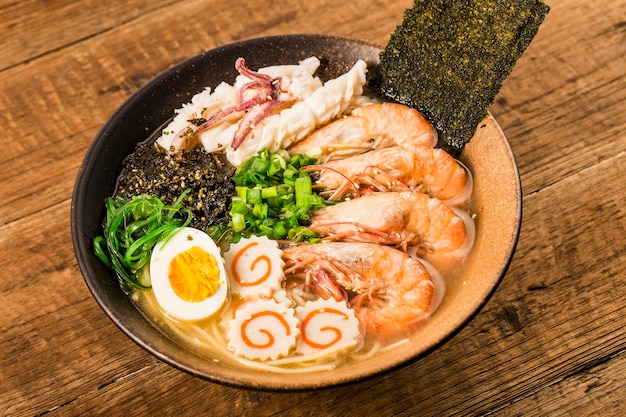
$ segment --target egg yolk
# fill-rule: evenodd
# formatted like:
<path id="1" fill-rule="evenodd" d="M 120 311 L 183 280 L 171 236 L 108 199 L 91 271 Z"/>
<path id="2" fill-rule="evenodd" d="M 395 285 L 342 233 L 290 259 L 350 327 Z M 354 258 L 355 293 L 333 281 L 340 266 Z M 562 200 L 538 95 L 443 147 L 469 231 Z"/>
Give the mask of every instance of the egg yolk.
<path id="1" fill-rule="evenodd" d="M 216 258 L 196 245 L 191 248 L 180 253 L 173 258 L 169 265 L 168 274 L 170 284 L 175 293 L 182 299 L 189 302 L 200 302 L 212 296 L 217 290 L 219 286 L 219 270 Z"/>

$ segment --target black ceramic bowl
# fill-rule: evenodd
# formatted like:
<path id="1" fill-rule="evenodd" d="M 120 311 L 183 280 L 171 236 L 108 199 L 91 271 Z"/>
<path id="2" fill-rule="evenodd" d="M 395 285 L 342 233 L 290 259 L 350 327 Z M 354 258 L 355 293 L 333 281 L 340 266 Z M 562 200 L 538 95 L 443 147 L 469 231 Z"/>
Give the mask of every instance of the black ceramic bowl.
<path id="1" fill-rule="evenodd" d="M 77 260 L 87 285 L 104 312 L 128 337 L 157 358 L 181 370 L 202 378 L 227 385 L 257 389 L 282 390 L 319 388 L 347 383 L 376 375 L 424 357 L 454 335 L 473 318 L 489 299 L 504 275 L 514 252 L 521 220 L 521 188 L 516 164 L 507 140 L 491 116 L 487 115 L 460 158 L 471 170 L 474 178 L 473 211 L 476 215 L 476 238 L 473 250 L 459 279 L 447 285 L 445 297 L 435 313 L 425 321 L 408 343 L 368 360 L 313 375 L 280 375 L 254 371 L 226 363 L 209 361 L 184 349 L 147 321 L 120 288 L 114 274 L 101 263 L 92 250 L 92 239 L 101 233 L 105 198 L 111 195 L 124 158 L 131 153 L 137 143 L 146 139 L 173 116 L 173 111 L 208 86 L 215 87 L 221 81 L 232 83 L 237 74 L 233 64 L 238 57 L 245 57 L 250 68 L 281 64 L 293 64 L 310 56 L 317 56 L 322 64 L 317 74 L 323 79 L 333 78 L 349 70 L 358 59 L 366 60 L 371 75 L 376 70 L 380 51 L 378 47 L 361 41 L 322 35 L 286 35 L 241 41 L 204 52 L 162 73 L 140 89 L 116 110 L 94 139 L 85 156 L 76 180 L 71 211 L 72 236 Z"/>

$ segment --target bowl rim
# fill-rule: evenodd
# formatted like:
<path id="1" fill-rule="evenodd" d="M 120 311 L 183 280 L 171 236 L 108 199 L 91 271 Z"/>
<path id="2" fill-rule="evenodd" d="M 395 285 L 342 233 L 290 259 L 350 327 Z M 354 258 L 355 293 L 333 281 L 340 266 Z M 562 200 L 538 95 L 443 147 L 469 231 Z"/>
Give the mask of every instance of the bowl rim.
<path id="1" fill-rule="evenodd" d="M 261 45 L 278 41 L 295 42 L 340 42 L 351 45 L 382 50 L 380 46 L 366 41 L 341 36 L 317 34 L 287 34 L 258 37 L 240 40 L 206 50 L 171 67 L 160 73 L 134 92 L 122 102 L 103 125 L 90 144 L 78 171 L 72 195 L 70 218 L 71 234 L 76 258 L 85 282 L 96 302 L 113 323 L 128 337 L 135 343 L 153 356 L 175 368 L 200 378 L 233 387 L 262 390 L 303 390 L 334 387 L 372 378 L 397 369 L 426 356 L 446 343 L 462 330 L 484 307 L 500 285 L 512 261 L 519 238 L 522 219 L 522 190 L 519 172 L 513 151 L 505 134 L 489 112 L 487 116 L 499 131 L 514 169 L 518 202 L 514 231 L 511 237 L 507 258 L 503 260 L 501 272 L 488 293 L 462 321 L 444 337 L 423 351 L 392 365 L 386 366 L 367 376 L 344 377 L 332 378 L 330 383 L 320 382 L 320 378 L 306 378 L 302 382 L 282 381 L 275 378 L 269 382 L 265 380 L 261 383 L 254 380 L 260 376 L 256 374 L 250 379 L 233 378 L 226 372 L 211 374 L 197 369 L 190 363 L 171 356 L 163 347 L 146 339 L 146 334 L 136 327 L 124 314 L 141 315 L 137 309 L 131 314 L 126 306 L 120 311 L 110 298 L 110 291 L 121 291 L 116 280 L 107 284 L 109 288 L 104 288 L 97 278 L 97 272 L 91 262 L 93 255 L 90 251 L 92 238 L 85 233 L 85 220 L 79 213 L 80 209 L 85 207 L 87 196 L 84 190 L 89 187 L 88 179 L 94 171 L 92 159 L 104 151 L 105 142 L 104 138 L 111 134 L 112 128 L 122 123 L 122 117 L 138 100 L 147 96 L 156 88 L 167 80 L 175 73 L 208 57 L 242 45 Z M 180 348 L 170 340 L 166 345 L 170 349 Z M 163 335 L 158 330 L 154 329 L 147 336 Z M 110 288 L 111 284 L 117 288 Z"/>

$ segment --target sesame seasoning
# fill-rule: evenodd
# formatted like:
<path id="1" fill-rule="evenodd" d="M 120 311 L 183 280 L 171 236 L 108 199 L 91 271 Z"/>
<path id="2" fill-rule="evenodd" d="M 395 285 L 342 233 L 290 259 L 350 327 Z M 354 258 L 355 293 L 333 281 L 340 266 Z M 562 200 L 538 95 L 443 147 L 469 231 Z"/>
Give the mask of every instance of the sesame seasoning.
<path id="1" fill-rule="evenodd" d="M 231 178 L 235 170 L 222 153 L 206 153 L 201 146 L 185 154 L 182 160 L 175 160 L 160 151 L 150 140 L 137 145 L 134 152 L 125 160 L 123 169 L 118 178 L 116 195 L 128 197 L 144 194 L 155 195 L 166 204 L 172 204 L 182 191 L 189 188 L 192 190 L 182 205 L 192 211 L 193 219 L 190 226 L 203 230 L 214 224 L 224 226 L 228 223 L 231 198 L 234 193 L 234 185 Z"/>

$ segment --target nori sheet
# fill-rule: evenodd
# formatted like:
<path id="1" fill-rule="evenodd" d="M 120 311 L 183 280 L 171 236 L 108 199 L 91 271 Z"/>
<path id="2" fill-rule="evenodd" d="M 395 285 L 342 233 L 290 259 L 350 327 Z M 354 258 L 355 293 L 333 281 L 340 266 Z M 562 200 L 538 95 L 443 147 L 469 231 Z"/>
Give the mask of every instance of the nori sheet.
<path id="1" fill-rule="evenodd" d="M 380 57 L 380 66 L 371 83 L 382 96 L 415 108 L 422 112 L 441 133 L 440 146 L 457 157 L 475 131 L 516 62 L 533 39 L 550 8 L 539 0 L 415 0 L 413 7 L 405 11 L 402 24 L 395 29 Z"/>

